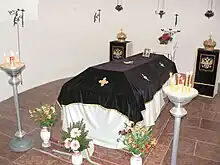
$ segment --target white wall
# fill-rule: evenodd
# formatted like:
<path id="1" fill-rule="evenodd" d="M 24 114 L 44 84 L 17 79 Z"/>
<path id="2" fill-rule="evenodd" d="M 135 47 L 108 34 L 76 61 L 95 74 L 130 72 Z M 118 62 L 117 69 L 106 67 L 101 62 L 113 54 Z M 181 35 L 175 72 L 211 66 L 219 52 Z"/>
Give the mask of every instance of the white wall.
<path id="1" fill-rule="evenodd" d="M 155 0 L 123 0 L 124 11 L 118 12 L 114 9 L 116 5 L 116 0 L 94 0 L 90 1 L 86 0 L 40 0 L 39 11 L 39 17 L 37 21 L 27 21 L 24 28 L 21 29 L 21 43 L 22 49 L 21 58 L 26 64 L 26 68 L 23 74 L 23 85 L 19 87 L 19 91 L 23 91 L 36 86 L 58 79 L 75 75 L 91 65 L 107 61 L 109 57 L 108 53 L 109 49 L 108 45 L 110 40 L 114 40 L 121 27 L 128 34 L 128 39 L 133 41 L 134 53 L 141 52 L 145 47 L 150 47 L 155 44 L 158 37 L 161 33 L 160 29 L 173 27 L 174 21 L 174 15 L 176 12 L 180 15 L 179 26 L 182 32 L 178 36 L 180 47 L 177 52 L 176 64 L 179 71 L 183 72 L 192 70 L 195 57 L 195 52 L 196 48 L 201 47 L 203 40 L 208 38 L 209 32 L 213 32 L 213 39 L 220 43 L 220 33 L 216 30 L 220 28 L 220 11 L 220 1 L 216 1 L 214 8 L 215 16 L 208 20 L 204 15 L 207 9 L 208 0 L 167 0 L 166 7 L 166 13 L 162 20 L 154 13 L 158 2 Z M 3 53 L 11 50 L 16 51 L 16 29 L 12 26 L 12 22 L 0 23 L 0 54 L 2 54 L 1 62 L 3 62 Z M 9 77 L 4 73 L 0 71 L 0 101 L 12 96 L 12 89 L 8 83 Z M 101 11 L 101 23 L 93 23 L 93 15 L 100 7 Z"/>

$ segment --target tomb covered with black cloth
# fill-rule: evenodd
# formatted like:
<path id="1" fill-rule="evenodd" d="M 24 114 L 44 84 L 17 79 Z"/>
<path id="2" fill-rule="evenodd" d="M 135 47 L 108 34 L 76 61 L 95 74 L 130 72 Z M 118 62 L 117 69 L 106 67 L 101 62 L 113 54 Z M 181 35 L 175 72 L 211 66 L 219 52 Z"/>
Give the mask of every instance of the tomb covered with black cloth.
<path id="1" fill-rule="evenodd" d="M 170 60 L 163 55 L 153 54 L 148 58 L 142 56 L 142 53 L 135 55 L 128 58 L 109 62 L 91 67 L 88 68 L 81 73 L 70 80 L 63 85 L 61 89 L 60 93 L 58 97 L 58 102 L 62 105 L 67 105 L 73 103 L 95 104 L 100 105 L 106 108 L 110 109 L 114 109 L 123 114 L 127 116 L 131 121 L 136 122 L 143 120 L 141 113 L 141 111 L 145 109 L 145 103 L 153 99 L 154 94 L 159 90 L 160 90 L 165 83 L 169 78 L 169 73 L 171 72 L 175 73 L 177 72 L 175 64 Z"/>

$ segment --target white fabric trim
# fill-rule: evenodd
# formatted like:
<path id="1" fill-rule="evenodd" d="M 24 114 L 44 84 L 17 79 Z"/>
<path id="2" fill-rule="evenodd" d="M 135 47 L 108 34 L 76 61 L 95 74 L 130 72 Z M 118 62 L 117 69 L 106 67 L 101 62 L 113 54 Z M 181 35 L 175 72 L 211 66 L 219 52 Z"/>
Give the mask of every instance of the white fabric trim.
<path id="1" fill-rule="evenodd" d="M 124 128 L 124 122 L 128 122 L 128 118 L 122 114 L 115 110 L 107 109 L 99 105 L 91 105 L 79 103 L 74 103 L 62 107 L 62 121 L 63 119 L 62 129 L 66 132 L 70 123 L 79 121 L 83 118 L 87 128 L 89 131 L 89 137 L 93 139 L 94 144 L 96 144 L 105 147 L 117 149 L 121 146 L 117 141 L 118 135 L 118 131 Z M 165 104 L 165 96 L 161 88 L 154 96 L 153 100 L 145 104 L 146 110 L 142 111 L 142 113 L 144 120 L 143 124 L 147 127 L 154 125 L 156 120 L 160 113 L 162 108 Z"/>

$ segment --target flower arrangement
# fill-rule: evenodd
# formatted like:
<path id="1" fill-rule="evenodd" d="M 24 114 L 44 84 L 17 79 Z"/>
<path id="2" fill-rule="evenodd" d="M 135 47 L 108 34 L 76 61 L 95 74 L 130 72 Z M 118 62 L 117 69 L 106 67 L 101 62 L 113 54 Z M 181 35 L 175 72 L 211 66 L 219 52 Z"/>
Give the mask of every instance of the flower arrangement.
<path id="1" fill-rule="evenodd" d="M 142 127 L 138 125 L 136 125 L 134 126 L 133 122 L 129 122 L 131 123 L 125 123 L 125 129 L 119 131 L 120 138 L 118 139 L 119 141 L 121 140 L 125 146 L 125 150 L 126 149 L 134 154 L 138 154 L 137 155 L 141 154 L 142 156 L 148 153 L 151 148 L 156 144 L 155 140 L 151 140 L 150 136 L 151 130 L 146 128 L 147 127 Z"/>
<path id="2" fill-rule="evenodd" d="M 165 44 L 166 45 L 170 42 L 171 42 L 173 38 L 172 37 L 170 33 L 165 33 L 160 37 L 159 38 L 160 44 Z"/>
<path id="3" fill-rule="evenodd" d="M 68 131 L 64 133 L 63 137 L 64 143 L 64 147 L 70 151 L 68 152 L 73 152 L 78 151 L 80 152 L 88 148 L 89 148 L 89 142 L 93 140 L 87 138 L 88 133 L 89 131 L 85 129 L 85 124 L 83 123 L 83 119 L 80 121 L 72 123 L 68 129 Z"/>
<path id="4" fill-rule="evenodd" d="M 55 110 L 55 106 L 53 106 L 49 104 L 45 104 L 40 107 L 41 108 L 36 108 L 32 110 L 29 110 L 30 117 L 34 119 L 36 123 L 36 121 L 39 121 L 41 126 L 42 127 L 51 127 L 56 123 L 58 115 Z"/>
<path id="5" fill-rule="evenodd" d="M 176 30 L 168 29 L 170 30 L 161 29 L 162 32 L 163 30 L 163 34 L 157 39 L 161 42 L 159 43 L 162 44 L 166 45 L 173 40 L 173 37 L 175 34 L 180 32 L 180 30 Z"/>

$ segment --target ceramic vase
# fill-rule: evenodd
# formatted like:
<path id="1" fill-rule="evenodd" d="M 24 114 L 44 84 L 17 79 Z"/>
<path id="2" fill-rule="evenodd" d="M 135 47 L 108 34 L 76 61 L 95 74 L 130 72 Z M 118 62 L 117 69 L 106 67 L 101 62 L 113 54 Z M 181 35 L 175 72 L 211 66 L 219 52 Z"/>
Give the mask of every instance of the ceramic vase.
<path id="1" fill-rule="evenodd" d="M 142 161 L 141 152 L 140 154 L 136 154 L 132 153 L 132 155 L 130 159 L 130 165 L 142 165 Z"/>
<path id="2" fill-rule="evenodd" d="M 74 151 L 72 155 L 72 164 L 75 165 L 81 165 L 83 161 L 83 157 L 81 152 L 77 151 Z"/>
<path id="3" fill-rule="evenodd" d="M 50 140 L 51 134 L 51 133 L 48 127 L 42 127 L 41 129 L 40 136 L 43 142 L 42 143 L 42 147 L 47 148 L 51 146 Z"/>

